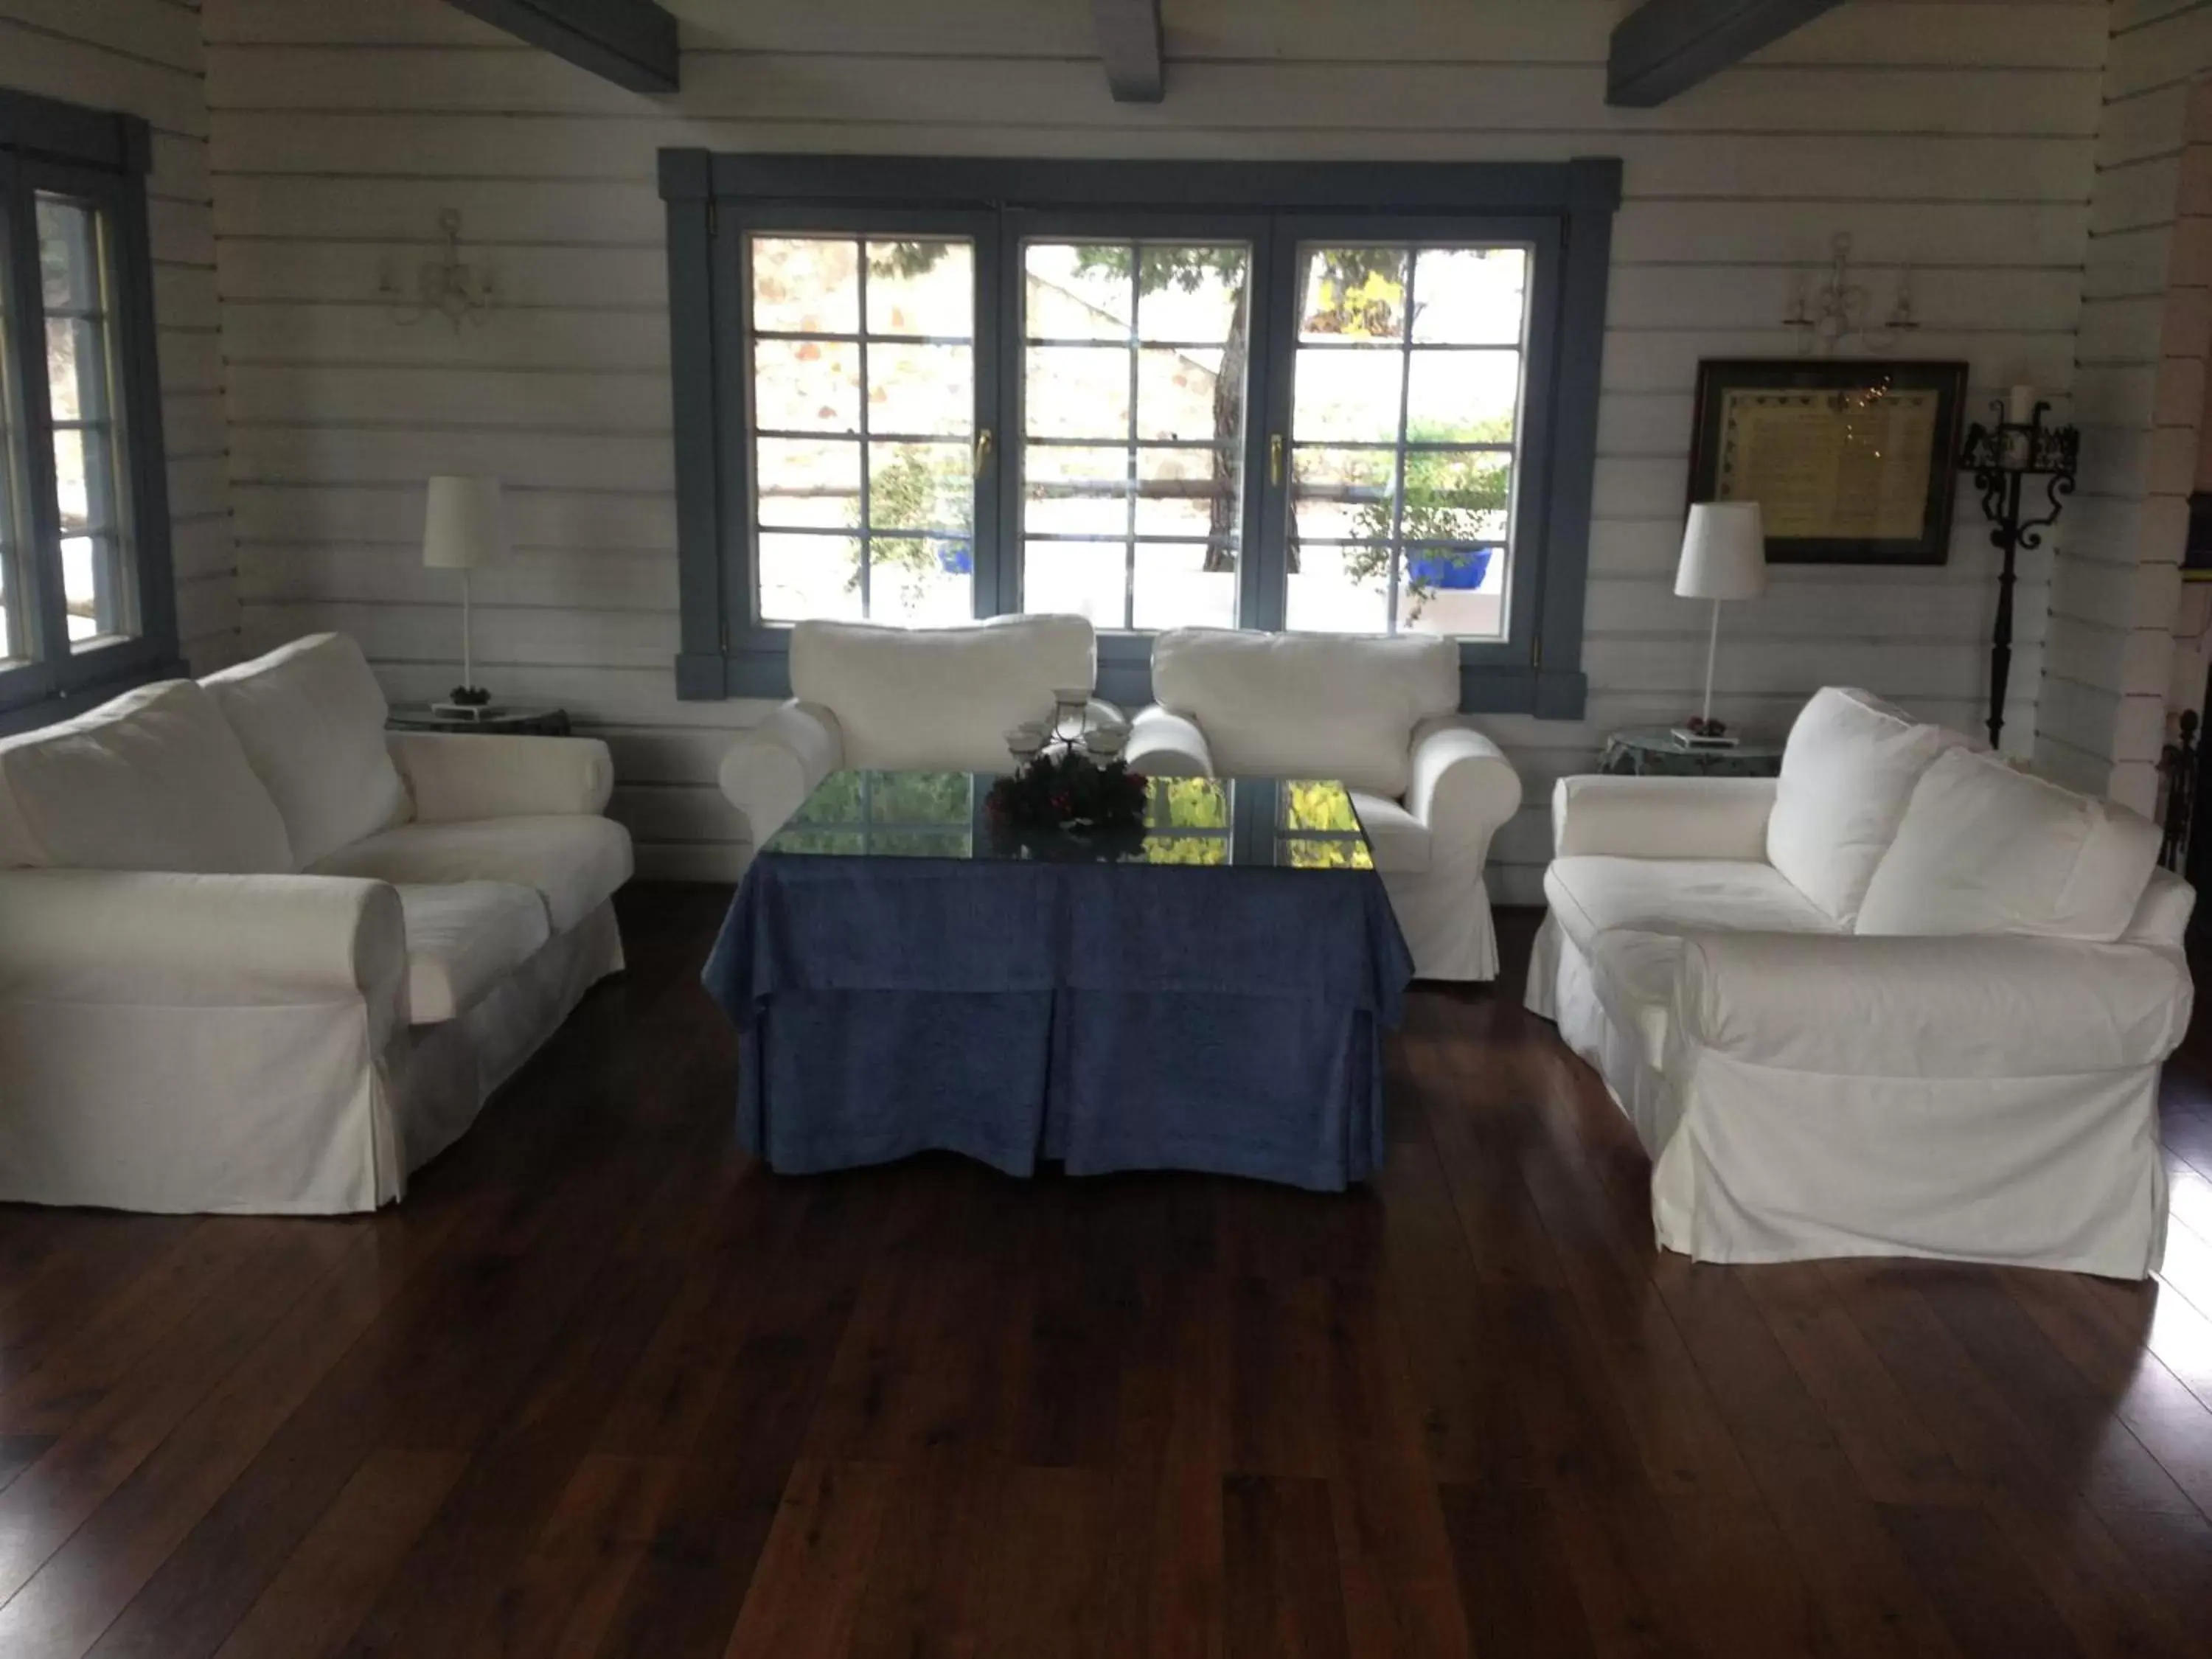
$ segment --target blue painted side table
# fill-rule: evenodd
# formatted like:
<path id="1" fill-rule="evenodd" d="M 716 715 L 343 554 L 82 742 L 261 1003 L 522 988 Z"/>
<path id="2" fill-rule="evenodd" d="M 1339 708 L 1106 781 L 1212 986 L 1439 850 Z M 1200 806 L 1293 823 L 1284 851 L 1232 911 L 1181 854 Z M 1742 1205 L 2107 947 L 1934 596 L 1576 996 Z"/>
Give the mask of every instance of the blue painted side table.
<path id="1" fill-rule="evenodd" d="M 1621 775 L 1686 775 L 1733 777 L 1772 777 L 1778 774 L 1783 750 L 1778 743 L 1749 739 L 1728 748 L 1699 748 L 1681 744 L 1667 727 L 1628 728 L 1608 734 L 1598 767 L 1600 773 Z"/>

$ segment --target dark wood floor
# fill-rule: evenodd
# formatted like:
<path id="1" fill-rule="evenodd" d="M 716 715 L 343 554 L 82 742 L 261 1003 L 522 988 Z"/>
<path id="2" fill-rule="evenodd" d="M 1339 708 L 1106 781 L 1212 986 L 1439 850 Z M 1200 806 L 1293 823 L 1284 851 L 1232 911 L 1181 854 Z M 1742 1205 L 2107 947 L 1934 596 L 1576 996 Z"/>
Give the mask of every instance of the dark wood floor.
<path id="1" fill-rule="evenodd" d="M 1642 1155 L 1591 1077 L 1505 994 L 1422 992 L 1395 1048 L 1391 1159 L 1375 1189 L 1335 1199 L 1186 1176 L 1018 1183 L 951 1160 L 796 1182 L 769 1177 L 728 1146 L 732 1045 L 695 984 L 720 898 L 703 889 L 641 889 L 624 903 L 635 969 L 601 991 L 396 1213 L 347 1222 L 147 1218 L 0 1209 L 0 1656 L 243 1659 L 810 1656 L 1740 1655 L 2196 1656 L 2212 1644 L 2212 1042 L 2176 1069 L 2166 1122 L 2177 1198 L 2163 1284 L 1877 1261 L 1723 1270 L 1653 1250 Z"/>

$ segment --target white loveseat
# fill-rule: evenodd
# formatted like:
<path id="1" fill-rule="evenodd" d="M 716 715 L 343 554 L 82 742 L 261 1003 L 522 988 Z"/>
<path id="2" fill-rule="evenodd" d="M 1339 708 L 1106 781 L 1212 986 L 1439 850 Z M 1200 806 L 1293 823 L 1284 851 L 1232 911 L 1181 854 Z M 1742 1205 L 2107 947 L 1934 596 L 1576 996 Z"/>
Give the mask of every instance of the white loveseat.
<path id="1" fill-rule="evenodd" d="M 632 872 L 628 834 L 602 815 L 612 781 L 607 749 L 595 740 L 385 733 L 386 701 L 356 646 L 325 634 L 201 682 L 168 681 L 132 692 L 73 720 L 0 743 L 0 1199 L 145 1211 L 326 1213 L 369 1210 L 403 1195 L 409 1173 L 464 1133 L 489 1095 L 555 1030 L 591 984 L 623 965 L 611 896 Z"/>
<path id="2" fill-rule="evenodd" d="M 1702 1260 L 1739 1261 L 1893 1254 L 2030 1265 L 2140 1279 L 2160 1260 L 2166 1201 L 2156 1133 L 2158 1070 L 2185 1032 L 2192 997 L 2182 945 L 2194 893 L 2155 865 L 2156 830 L 2127 810 L 2059 790 L 1860 692 L 1828 689 L 1811 700 L 1791 731 L 1778 781 L 1571 776 L 1557 786 L 1548 913 L 1531 963 L 1527 1002 L 1597 1068 L 1654 1159 L 1653 1210 L 1658 1243 Z"/>
<path id="3" fill-rule="evenodd" d="M 1496 744 L 1457 714 L 1461 669 L 1456 645 L 1443 638 L 1185 629 L 1160 634 L 1151 660 L 1154 702 L 1134 718 L 1127 752 L 1132 766 L 1163 775 L 1333 778 L 1347 786 L 1420 978 L 1464 981 L 1494 979 L 1498 959 L 1484 872 L 1492 835 L 1521 805 L 1521 781 Z"/>
<path id="4" fill-rule="evenodd" d="M 792 629 L 788 665 L 793 695 L 738 737 L 719 769 L 722 793 L 744 817 L 756 848 L 792 817 L 827 775 L 841 769 L 931 769 L 1002 772 L 1011 764 L 1006 733 L 1019 723 L 1051 721 L 1056 690 L 1094 688 L 1097 655 L 1092 625 L 1083 617 L 1038 614 L 1001 617 L 970 625 L 922 629 L 856 623 L 801 622 Z M 1109 704 L 1092 703 L 1085 721 L 1119 717 Z"/>

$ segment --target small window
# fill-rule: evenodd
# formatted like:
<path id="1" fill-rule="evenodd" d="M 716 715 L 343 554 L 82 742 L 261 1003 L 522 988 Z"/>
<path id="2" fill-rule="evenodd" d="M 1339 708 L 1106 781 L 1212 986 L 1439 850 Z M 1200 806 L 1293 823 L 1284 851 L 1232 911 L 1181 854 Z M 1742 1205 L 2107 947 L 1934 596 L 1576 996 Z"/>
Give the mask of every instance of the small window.
<path id="1" fill-rule="evenodd" d="M 90 701 L 140 680 L 177 670 L 143 192 L 143 125 L 19 94 L 0 93 L 9 142 L 0 143 L 0 716 L 12 727 L 61 714 L 67 700 Z"/>
<path id="2" fill-rule="evenodd" d="M 1517 246 L 1370 244 L 1301 247 L 1291 434 L 1292 504 L 1285 613 L 1289 629 L 1383 632 L 1417 631 L 1495 641 L 1507 634 L 1516 451 L 1521 427 L 1529 250 Z"/>

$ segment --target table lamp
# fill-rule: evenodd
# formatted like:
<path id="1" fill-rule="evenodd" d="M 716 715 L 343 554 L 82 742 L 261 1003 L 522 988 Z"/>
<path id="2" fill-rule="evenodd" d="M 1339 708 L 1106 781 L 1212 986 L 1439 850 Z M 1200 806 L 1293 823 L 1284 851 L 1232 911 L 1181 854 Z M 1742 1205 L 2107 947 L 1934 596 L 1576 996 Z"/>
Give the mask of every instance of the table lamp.
<path id="1" fill-rule="evenodd" d="M 1732 747 L 1737 742 L 1711 714 L 1711 699 L 1722 602 L 1759 597 L 1765 591 L 1766 576 L 1761 509 L 1756 501 L 1692 503 L 1686 526 L 1674 591 L 1677 596 L 1713 601 L 1701 714 L 1674 731 L 1674 738 L 1687 747 Z"/>
<path id="2" fill-rule="evenodd" d="M 455 719 L 480 720 L 497 712 L 489 691 L 474 685 L 472 652 L 470 572 L 473 568 L 504 558 L 509 550 L 501 484 L 495 478 L 439 475 L 428 481 L 423 538 L 423 564 L 429 569 L 459 569 L 462 574 L 464 666 L 463 684 L 454 688 L 447 701 L 433 705 L 438 714 Z"/>

